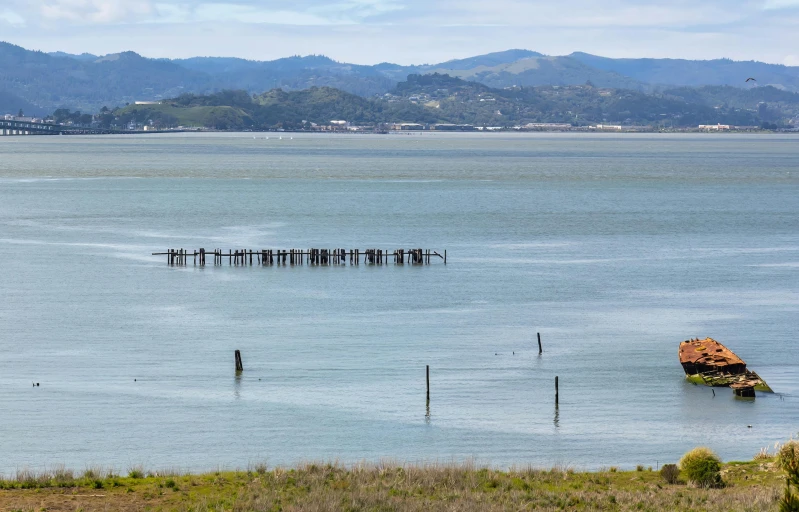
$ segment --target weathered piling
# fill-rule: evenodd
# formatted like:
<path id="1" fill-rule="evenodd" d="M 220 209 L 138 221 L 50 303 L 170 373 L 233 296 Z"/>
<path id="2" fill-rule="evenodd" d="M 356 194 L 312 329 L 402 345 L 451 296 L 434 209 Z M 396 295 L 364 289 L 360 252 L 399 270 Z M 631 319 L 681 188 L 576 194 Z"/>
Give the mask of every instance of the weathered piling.
<path id="1" fill-rule="evenodd" d="M 235 350 L 235 364 L 236 372 L 238 373 L 243 371 L 243 367 L 241 355 L 240 350 Z"/>
<path id="2" fill-rule="evenodd" d="M 558 380 L 558 376 L 556 376 L 555 379 L 555 405 L 557 406 L 559 403 L 559 397 Z"/>
<path id="3" fill-rule="evenodd" d="M 428 403 L 430 400 L 430 369 L 429 365 L 426 365 L 426 399 Z"/>
<path id="4" fill-rule="evenodd" d="M 539 351 L 539 355 L 542 354 L 542 345 L 540 331 L 538 334 L 537 332 L 537 336 Z"/>
<path id="5" fill-rule="evenodd" d="M 349 250 L 341 248 L 329 249 L 310 248 L 306 250 L 295 249 L 283 250 L 263 249 L 259 250 L 233 249 L 224 252 L 220 249 L 213 249 L 213 265 L 223 265 L 223 257 L 228 257 L 228 266 L 242 266 L 251 265 L 268 266 L 303 265 L 306 261 L 309 265 L 320 266 L 346 265 L 348 255 L 350 265 L 358 266 L 362 262 L 369 265 L 388 265 L 393 257 L 394 264 L 430 265 L 435 255 L 446 263 L 446 249 L 443 255 L 428 249 L 398 249 L 393 251 L 381 249 L 353 249 Z M 184 266 L 188 264 L 188 256 L 193 255 L 193 264 L 203 267 L 207 264 L 207 249 L 191 250 L 181 249 L 169 249 L 165 252 L 152 253 L 152 255 L 166 255 L 168 266 Z"/>

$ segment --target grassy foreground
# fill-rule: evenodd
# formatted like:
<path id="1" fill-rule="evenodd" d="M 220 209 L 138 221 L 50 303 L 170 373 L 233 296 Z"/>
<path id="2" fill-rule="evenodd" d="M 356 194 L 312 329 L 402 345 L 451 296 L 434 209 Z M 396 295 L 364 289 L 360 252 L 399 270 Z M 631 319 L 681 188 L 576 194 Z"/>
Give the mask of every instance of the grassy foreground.
<path id="1" fill-rule="evenodd" d="M 11 480 L 0 480 L 0 510 L 5 511 L 290 511 L 416 511 L 439 510 L 455 511 L 532 510 L 542 511 L 571 510 L 638 511 L 776 511 L 785 478 L 771 458 L 749 462 L 734 462 L 723 465 L 724 489 L 699 489 L 682 484 L 668 485 L 656 471 L 616 471 L 614 467 L 602 472 L 584 473 L 558 469 L 497 471 L 472 467 L 447 465 L 422 467 L 385 464 L 347 467 L 311 463 L 294 469 L 256 467 L 249 471 L 211 473 L 196 475 L 146 475 L 134 470 L 129 476 L 101 475 L 94 470 L 77 477 L 67 470 L 57 470 L 41 475 L 21 473 Z"/>

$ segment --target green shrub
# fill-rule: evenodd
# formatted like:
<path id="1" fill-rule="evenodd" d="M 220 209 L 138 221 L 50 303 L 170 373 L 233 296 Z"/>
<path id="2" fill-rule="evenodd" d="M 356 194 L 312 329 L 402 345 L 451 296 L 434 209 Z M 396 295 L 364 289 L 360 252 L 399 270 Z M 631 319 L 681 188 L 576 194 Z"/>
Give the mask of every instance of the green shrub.
<path id="1" fill-rule="evenodd" d="M 780 502 L 779 508 L 780 512 L 799 512 L 799 471 L 799 442 L 792 440 L 781 447 L 777 455 L 777 461 L 779 465 L 786 473 L 786 484 L 783 497 Z"/>
<path id="2" fill-rule="evenodd" d="M 684 477 L 690 482 L 701 487 L 717 487 L 722 485 L 720 473 L 721 465 L 721 461 L 717 455 L 711 450 L 705 447 L 698 447 L 684 454 L 679 463 L 679 468 Z"/>
<path id="3" fill-rule="evenodd" d="M 779 450 L 777 454 L 777 461 L 780 467 L 790 476 L 796 472 L 797 465 L 799 465 L 799 441 L 791 440 L 783 445 Z"/>
<path id="4" fill-rule="evenodd" d="M 664 464 L 660 471 L 661 477 L 669 484 L 677 484 L 679 481 L 679 470 L 676 464 Z"/>

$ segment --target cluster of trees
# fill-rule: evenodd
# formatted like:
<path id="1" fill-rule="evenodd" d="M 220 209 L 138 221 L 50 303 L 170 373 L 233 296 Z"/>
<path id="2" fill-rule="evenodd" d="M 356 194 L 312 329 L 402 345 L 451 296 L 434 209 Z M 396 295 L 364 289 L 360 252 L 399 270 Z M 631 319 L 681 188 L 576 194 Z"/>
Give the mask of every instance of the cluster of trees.
<path id="1" fill-rule="evenodd" d="M 52 117 L 56 123 L 63 124 L 71 123 L 75 125 L 89 126 L 93 123 L 94 116 L 90 114 L 84 114 L 80 111 L 71 112 L 70 109 L 61 108 L 56 110 L 52 115 Z"/>

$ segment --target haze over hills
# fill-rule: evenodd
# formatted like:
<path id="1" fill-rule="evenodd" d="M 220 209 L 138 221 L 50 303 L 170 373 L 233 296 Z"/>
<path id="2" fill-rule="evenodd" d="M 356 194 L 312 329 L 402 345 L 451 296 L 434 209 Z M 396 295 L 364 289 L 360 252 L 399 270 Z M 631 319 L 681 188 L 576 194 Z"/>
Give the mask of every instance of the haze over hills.
<path id="1" fill-rule="evenodd" d="M 410 75 L 444 74 L 495 88 L 570 86 L 590 84 L 598 88 L 625 90 L 641 94 L 670 95 L 689 103 L 724 108 L 733 106 L 756 111 L 759 107 L 751 101 L 761 93 L 746 94 L 769 85 L 785 91 L 799 91 L 799 67 L 726 60 L 695 61 L 675 59 L 613 59 L 578 52 L 565 56 L 547 56 L 533 51 L 516 49 L 438 63 L 405 66 L 389 63 L 358 65 L 339 62 L 322 55 L 295 56 L 269 61 L 260 61 L 223 57 L 198 57 L 186 59 L 149 59 L 132 52 L 98 56 L 90 54 L 47 53 L 32 51 L 7 43 L 0 43 L 0 111 L 15 112 L 22 108 L 29 113 L 48 113 L 60 107 L 97 112 L 101 106 L 116 107 L 137 101 L 173 98 L 185 93 L 210 94 L 224 90 L 242 90 L 254 95 L 278 88 L 288 92 L 317 87 L 329 87 L 368 98 L 387 94 Z M 725 86 L 713 91 L 691 90 L 702 86 Z M 757 86 L 744 81 L 750 76 L 757 77 Z"/>

